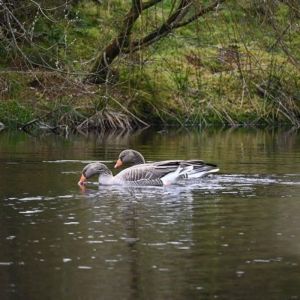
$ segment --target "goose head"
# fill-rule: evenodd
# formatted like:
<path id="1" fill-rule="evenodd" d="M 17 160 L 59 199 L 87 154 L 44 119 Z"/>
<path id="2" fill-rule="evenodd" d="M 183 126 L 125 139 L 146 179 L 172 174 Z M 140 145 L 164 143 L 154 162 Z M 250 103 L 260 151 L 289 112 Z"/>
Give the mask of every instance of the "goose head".
<path id="1" fill-rule="evenodd" d="M 102 163 L 98 162 L 94 162 L 87 165 L 83 168 L 82 172 L 78 185 L 82 186 L 86 180 L 97 174 L 100 176 L 112 176 L 112 172 L 107 168 L 107 166 Z"/>
<path id="2" fill-rule="evenodd" d="M 138 152 L 138 151 L 130 149 L 128 149 L 123 151 L 119 154 L 119 155 L 118 159 L 114 167 L 114 168 L 118 168 L 122 166 L 124 164 L 133 164 L 135 165 L 140 164 L 144 164 L 145 162 L 145 160 L 141 153 Z"/>

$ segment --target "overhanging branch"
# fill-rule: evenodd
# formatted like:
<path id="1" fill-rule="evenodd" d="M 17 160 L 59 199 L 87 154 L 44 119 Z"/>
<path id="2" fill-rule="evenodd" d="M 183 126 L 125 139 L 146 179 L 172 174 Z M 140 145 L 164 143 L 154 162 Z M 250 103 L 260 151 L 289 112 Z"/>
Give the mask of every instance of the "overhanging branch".
<path id="1" fill-rule="evenodd" d="M 116 58 L 122 54 L 128 54 L 139 50 L 142 48 L 150 45 L 171 33 L 175 29 L 190 23 L 215 9 L 221 3 L 226 1 L 224 0 L 212 0 L 211 4 L 198 10 L 191 16 L 193 7 L 200 1 L 196 0 L 174 0 L 172 3 L 172 7 L 168 18 L 157 28 L 144 37 L 139 39 L 131 40 L 134 24 L 144 11 L 161 2 L 164 0 L 148 0 L 144 2 L 141 0 L 131 0 L 131 7 L 123 20 L 123 25 L 117 37 L 109 43 L 97 58 L 95 63 L 85 81 L 92 83 L 99 83 L 108 82 L 109 72 L 110 66 L 114 60 Z"/>
<path id="2" fill-rule="evenodd" d="M 199 18 L 215 9 L 222 3 L 226 1 L 227 0 L 216 0 L 216 1 L 207 7 L 200 9 L 196 14 L 185 21 L 180 23 L 178 23 L 173 27 L 176 28 L 177 28 L 185 26 L 191 23 Z"/>
<path id="3" fill-rule="evenodd" d="M 159 40 L 167 35 L 175 29 L 182 27 L 194 21 L 217 8 L 221 4 L 227 0 L 217 0 L 208 6 L 200 9 L 199 11 L 192 16 L 186 20 L 182 21 L 187 14 L 190 8 L 193 4 L 193 0 L 181 0 L 177 8 L 169 17 L 160 27 L 153 31 L 143 38 L 138 40 L 132 41 L 129 48 L 124 49 L 122 53 L 128 53 L 137 51 L 144 47 L 148 46 Z M 160 2 L 155 0 L 149 2 Z"/>
<path id="4" fill-rule="evenodd" d="M 142 10 L 146 10 L 160 2 L 162 2 L 162 0 L 151 0 L 153 1 L 149 1 L 142 3 Z"/>

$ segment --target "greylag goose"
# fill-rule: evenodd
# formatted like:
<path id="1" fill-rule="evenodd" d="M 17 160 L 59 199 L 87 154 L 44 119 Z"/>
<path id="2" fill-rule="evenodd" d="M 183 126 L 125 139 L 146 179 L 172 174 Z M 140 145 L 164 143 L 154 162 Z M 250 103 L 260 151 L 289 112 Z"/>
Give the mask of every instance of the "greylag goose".
<path id="1" fill-rule="evenodd" d="M 193 166 L 192 170 L 185 174 L 185 176 L 181 176 L 180 179 L 193 179 L 200 178 L 208 174 L 218 172 L 219 168 L 214 164 L 206 163 L 201 160 L 167 160 L 165 161 L 155 162 L 151 163 L 147 163 L 147 165 L 152 165 L 154 166 L 162 164 L 167 165 L 170 169 L 175 170 L 179 165 L 186 164 Z M 129 149 L 122 151 L 119 155 L 119 157 L 114 167 L 114 168 L 118 168 L 125 164 L 133 164 L 134 166 L 141 165 L 145 164 L 145 160 L 142 154 L 135 150 Z"/>
<path id="2" fill-rule="evenodd" d="M 114 176 L 107 166 L 102 163 L 98 162 L 91 163 L 84 167 L 81 177 L 78 183 L 82 187 L 86 180 L 97 174 L 99 175 L 99 184 L 104 185 L 122 185 L 145 186 L 164 186 L 174 184 L 180 179 L 185 178 L 195 172 L 195 168 L 202 172 L 209 173 L 214 172 L 217 170 L 215 165 L 194 165 L 186 161 L 177 164 L 171 163 L 167 162 L 160 162 L 149 164 L 142 164 L 133 166 L 123 170 L 121 172 Z"/>

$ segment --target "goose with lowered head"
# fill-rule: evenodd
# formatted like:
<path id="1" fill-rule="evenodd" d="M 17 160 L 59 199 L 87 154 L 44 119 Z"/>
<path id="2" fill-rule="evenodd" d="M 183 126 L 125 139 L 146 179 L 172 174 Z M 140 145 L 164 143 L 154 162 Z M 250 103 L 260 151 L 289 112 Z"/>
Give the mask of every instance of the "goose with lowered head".
<path id="1" fill-rule="evenodd" d="M 114 176 L 105 164 L 98 162 L 91 163 L 85 166 L 82 172 L 81 177 L 78 183 L 81 186 L 85 184 L 86 180 L 95 175 L 99 176 L 98 180 L 100 185 L 147 186 L 167 186 L 176 183 L 178 180 L 186 178 L 195 174 L 195 169 L 199 172 L 208 174 L 219 171 L 215 165 L 209 164 L 202 164 L 196 165 L 187 161 L 183 161 L 180 163 L 174 164 L 173 162 L 165 161 L 166 162 L 161 162 L 146 164 L 141 164 L 130 167 L 121 171 L 121 172 Z"/>

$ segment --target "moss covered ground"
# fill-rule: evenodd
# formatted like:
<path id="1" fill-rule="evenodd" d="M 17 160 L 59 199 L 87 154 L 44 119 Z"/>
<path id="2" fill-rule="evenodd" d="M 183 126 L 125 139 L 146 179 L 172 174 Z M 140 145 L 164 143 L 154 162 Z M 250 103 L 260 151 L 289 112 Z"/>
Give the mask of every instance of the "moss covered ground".
<path id="1" fill-rule="evenodd" d="M 0 61 L 0 121 L 12 127 L 19 127 L 36 118 L 41 118 L 49 123 L 77 127 L 104 110 L 113 112 L 104 122 L 109 125 L 114 115 L 121 126 L 126 126 L 119 114 L 127 114 L 130 118 L 143 120 L 149 124 L 177 124 L 194 126 L 212 124 L 235 125 L 253 125 L 286 123 L 300 127 L 300 77 L 299 72 L 300 50 L 300 38 L 297 17 L 291 15 L 291 8 L 280 1 L 273 13 L 271 22 L 267 12 L 254 5 L 254 1 L 227 1 L 219 11 L 212 13 L 181 29 L 143 50 L 118 58 L 112 65 L 112 83 L 100 86 L 84 84 L 82 80 L 89 70 L 95 56 L 116 34 L 129 4 L 125 1 L 103 1 L 102 5 L 87 0 L 82 5 L 80 1 L 78 5 L 72 7 L 67 18 L 57 18 L 57 22 L 42 18 L 38 19 L 35 25 L 35 30 L 39 35 L 36 43 L 39 47 L 25 47 L 21 49 L 36 65 L 28 71 L 18 51 L 5 52 L 8 48 L 0 47 L 2 54 Z M 134 35 L 139 36 L 149 31 L 167 15 L 169 7 L 167 2 L 166 6 L 158 7 L 154 14 L 143 17 L 135 26 Z M 48 51 L 41 52 L 41 46 Z"/>

